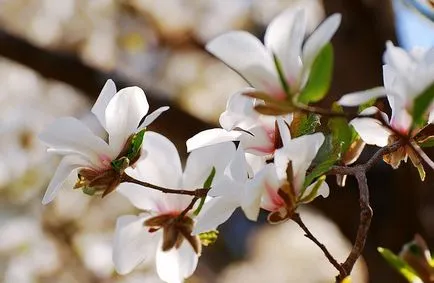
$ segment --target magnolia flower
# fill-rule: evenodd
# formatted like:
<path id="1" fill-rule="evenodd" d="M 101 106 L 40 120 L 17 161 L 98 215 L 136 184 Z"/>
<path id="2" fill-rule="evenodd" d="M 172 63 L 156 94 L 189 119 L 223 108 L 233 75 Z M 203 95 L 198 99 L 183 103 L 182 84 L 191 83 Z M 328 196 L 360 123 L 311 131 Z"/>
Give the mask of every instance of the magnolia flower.
<path id="1" fill-rule="evenodd" d="M 283 74 L 284 84 L 288 86 L 291 93 L 295 94 L 303 89 L 309 76 L 310 69 L 316 57 L 324 46 L 328 43 L 340 24 L 341 18 L 340 14 L 335 14 L 326 19 L 306 40 L 306 18 L 304 9 L 290 9 L 283 12 L 274 19 L 267 28 L 264 39 L 265 45 L 261 43 L 259 39 L 244 31 L 231 31 L 216 38 L 206 45 L 207 50 L 237 72 L 254 88 L 267 94 L 275 99 L 284 100 L 288 96 L 280 80 L 274 57 L 278 60 Z"/>
<path id="2" fill-rule="evenodd" d="M 120 217 L 117 222 L 115 234 L 113 259 L 117 272 L 123 274 L 129 273 L 141 262 L 156 253 L 156 268 L 161 279 L 167 282 L 181 282 L 194 272 L 201 250 L 201 244 L 197 235 L 192 237 L 191 233 L 195 225 L 195 213 L 191 210 L 184 214 L 180 215 L 190 204 L 192 197 L 187 195 L 177 194 L 167 194 L 134 184 L 122 183 L 117 191 L 129 199 L 133 205 L 145 212 L 137 216 L 129 215 Z M 235 151 L 234 143 L 223 143 L 192 152 L 188 158 L 184 172 L 182 172 L 181 163 L 178 153 L 174 145 L 165 137 L 149 131 L 142 145 L 142 154 L 147 157 L 137 162 L 134 169 L 128 168 L 125 172 L 134 178 L 168 188 L 183 188 L 187 189 L 202 188 L 208 179 L 218 179 Z"/>
<path id="3" fill-rule="evenodd" d="M 114 160 L 119 160 L 119 166 L 125 168 L 136 161 L 139 155 L 131 156 L 131 150 L 137 153 L 138 148 L 131 149 L 132 142 L 140 131 L 143 138 L 144 129 L 169 107 L 162 107 L 147 116 L 149 106 L 145 93 L 138 87 L 128 87 L 117 92 L 113 80 L 108 80 L 104 86 L 93 108 L 92 112 L 96 117 L 108 134 L 108 142 L 93 133 L 87 126 L 77 119 L 72 117 L 66 117 L 58 119 L 48 126 L 39 136 L 40 140 L 48 146 L 48 152 L 56 153 L 64 156 L 59 165 L 47 189 L 42 202 L 46 204 L 52 201 L 64 182 L 68 177 L 78 173 L 78 180 L 74 188 L 81 188 L 90 193 L 97 191 L 107 194 L 114 190 L 120 182 L 119 174 L 112 164 Z M 140 147 L 140 143 L 133 146 Z"/>
<path id="4" fill-rule="evenodd" d="M 281 135 L 289 135 L 289 126 L 292 120 L 292 114 L 277 117 L 262 115 L 255 111 L 255 105 L 259 104 L 258 100 L 246 96 L 243 94 L 255 90 L 251 89 L 246 89 L 242 91 L 234 94 L 230 98 L 227 103 L 226 111 L 221 114 L 219 121 L 222 128 L 209 129 L 198 133 L 187 141 L 187 150 L 190 151 L 202 147 L 222 142 L 231 141 L 240 141 L 240 146 L 247 152 L 255 155 L 262 156 L 273 154 L 276 148 L 281 147 L 282 142 Z"/>
<path id="5" fill-rule="evenodd" d="M 257 195 L 266 188 L 266 178 L 273 164 L 267 165 L 252 178 L 249 178 L 248 170 L 248 165 L 246 161 L 244 150 L 239 146 L 234 157 L 224 171 L 224 175 L 220 178 L 216 178 L 215 182 L 208 194 L 212 199 L 206 202 L 197 219 L 197 223 L 193 230 L 193 234 L 197 234 L 211 230 L 216 229 L 216 227 L 225 222 L 230 217 L 237 207 L 241 207 L 247 218 L 253 221 L 257 219 L 260 210 L 259 201 L 251 197 Z"/>
<path id="6" fill-rule="evenodd" d="M 197 224 L 192 234 L 195 234 L 214 229 L 228 219 L 237 207 L 241 207 L 247 218 L 253 221 L 257 219 L 260 208 L 270 211 L 269 222 L 274 223 L 289 219 L 299 204 L 310 202 L 319 195 L 327 197 L 329 193 L 329 188 L 323 177 L 311 184 L 305 184 L 306 173 L 324 140 L 322 132 L 317 134 L 302 136 L 289 141 L 281 148 L 276 151 L 274 164 L 268 164 L 250 179 L 248 175 L 247 164 L 242 150 L 239 148 L 234 159 L 228 166 L 223 177 L 217 181 L 207 195 L 215 197 L 206 203 L 197 220 Z"/>
<path id="7" fill-rule="evenodd" d="M 373 118 L 363 117 L 355 118 L 350 122 L 363 140 L 368 144 L 372 144 L 381 147 L 392 144 L 397 141 L 402 137 L 412 138 L 416 142 L 412 141 L 412 146 L 408 145 L 404 145 L 394 152 L 385 156 L 384 160 L 394 168 L 397 168 L 402 160 L 406 161 L 408 156 L 418 169 L 423 180 L 424 174 L 422 165 L 418 155 L 422 155 L 429 164 L 433 164 L 426 156 L 416 143 L 426 138 L 425 133 L 428 132 L 415 128 L 412 115 L 415 99 L 434 84 L 434 48 L 428 50 L 418 49 L 414 49 L 408 53 L 402 49 L 394 46 L 391 42 L 388 42 L 386 51 L 384 55 L 383 77 L 384 81 L 385 91 L 378 88 L 368 91 L 355 93 L 343 96 L 339 101 L 340 104 L 346 106 L 356 106 L 372 99 L 386 95 L 392 111 L 390 121 L 386 114 L 381 112 L 375 107 L 368 108 L 361 112 L 361 115 L 373 115 L 377 112 L 382 121 Z M 434 120 L 434 110 L 431 104 L 427 109 L 430 111 L 428 121 L 431 124 Z"/>

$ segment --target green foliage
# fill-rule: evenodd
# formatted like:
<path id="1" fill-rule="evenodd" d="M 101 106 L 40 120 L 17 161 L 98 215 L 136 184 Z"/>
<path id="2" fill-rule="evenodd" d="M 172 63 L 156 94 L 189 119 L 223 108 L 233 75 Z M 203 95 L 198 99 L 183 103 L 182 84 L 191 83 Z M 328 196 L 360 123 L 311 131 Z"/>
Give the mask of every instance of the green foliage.
<path id="1" fill-rule="evenodd" d="M 311 113 L 304 113 L 298 112 L 294 114 L 290 129 L 292 138 L 294 138 L 305 135 L 312 134 L 315 132 L 317 127 L 321 124 L 319 115 Z"/>
<path id="2" fill-rule="evenodd" d="M 378 247 L 378 251 L 389 264 L 408 280 L 408 282 L 415 283 L 422 283 L 422 281 L 417 274 L 415 270 L 411 267 L 402 259 L 386 248 Z"/>
<path id="3" fill-rule="evenodd" d="M 307 186 L 304 188 L 300 196 L 300 198 L 298 201 L 298 202 L 303 203 L 307 203 L 313 200 L 318 195 L 318 191 L 323 183 L 325 182 L 326 176 L 322 175 L 315 184 L 311 191 L 310 191 L 308 195 L 305 195 L 305 194 L 307 187 Z"/>
<path id="4" fill-rule="evenodd" d="M 114 160 L 111 163 L 112 168 L 118 172 L 122 172 L 129 166 L 130 162 L 130 160 L 126 157 L 121 157 L 121 158 Z"/>
<path id="5" fill-rule="evenodd" d="M 298 98 L 298 101 L 304 104 L 308 104 L 312 102 L 316 102 L 321 100 L 327 93 L 330 87 L 332 77 L 333 69 L 333 60 L 334 58 L 332 45 L 329 43 L 322 48 L 312 65 L 308 81 Z"/>
<path id="6" fill-rule="evenodd" d="M 199 234 L 199 238 L 203 246 L 208 246 L 212 244 L 217 240 L 219 232 L 216 230 L 212 230 L 214 231 L 210 231 L 202 233 Z"/>
<path id="7" fill-rule="evenodd" d="M 213 167 L 209 175 L 205 181 L 203 187 L 204 188 L 210 188 L 213 180 L 215 176 L 216 172 L 216 171 L 215 167 Z M 195 211 L 194 210 L 194 215 L 196 215 L 197 216 L 200 212 L 205 202 L 206 196 L 205 196 L 201 198 L 199 205 Z"/>
<path id="8" fill-rule="evenodd" d="M 344 154 L 349 148 L 354 137 L 353 133 L 355 133 L 354 129 L 349 125 L 347 119 L 342 117 L 335 117 L 329 119 L 328 126 L 331 132 L 333 139 L 333 143 L 335 147 L 340 147 L 340 154 Z M 342 107 L 336 104 L 332 105 L 332 110 L 336 112 L 342 112 Z"/>
<path id="9" fill-rule="evenodd" d="M 126 157 L 130 160 L 134 160 L 138 155 L 141 149 L 141 148 L 143 141 L 144 136 L 146 129 L 143 129 L 134 135 L 131 141 L 131 144 L 127 152 Z"/>
<path id="10" fill-rule="evenodd" d="M 412 112 L 413 122 L 416 125 L 423 125 L 425 112 L 427 111 L 432 102 L 434 98 L 434 84 L 433 84 L 425 90 L 422 94 L 417 97 L 414 101 Z"/>

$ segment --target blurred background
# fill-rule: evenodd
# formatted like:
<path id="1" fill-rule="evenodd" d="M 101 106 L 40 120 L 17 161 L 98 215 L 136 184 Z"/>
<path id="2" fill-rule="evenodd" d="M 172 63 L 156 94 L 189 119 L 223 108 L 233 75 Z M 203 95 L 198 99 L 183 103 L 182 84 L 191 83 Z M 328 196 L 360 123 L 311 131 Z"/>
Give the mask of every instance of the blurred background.
<path id="1" fill-rule="evenodd" d="M 0 0 L 0 283 L 136 283 L 159 282 L 152 263 L 144 264 L 128 276 L 115 275 L 111 259 L 111 244 L 115 220 L 120 214 L 135 213 L 131 205 L 120 196 L 113 194 L 103 200 L 89 197 L 76 191 L 63 190 L 55 201 L 46 207 L 41 205 L 42 196 L 59 160 L 47 154 L 37 138 L 37 133 L 55 118 L 70 115 L 88 120 L 89 110 L 106 80 L 112 78 L 119 88 L 132 85 L 142 86 L 147 94 L 152 110 L 165 104 L 172 107 L 151 126 L 175 142 L 181 155 L 185 158 L 185 141 L 197 132 L 215 126 L 228 97 L 245 84 L 239 76 L 204 51 L 203 45 L 214 36 L 233 29 L 247 30 L 261 37 L 271 19 L 289 6 L 304 5 L 309 6 L 309 24 L 311 29 L 327 15 L 336 12 L 343 13 L 343 22 L 332 42 L 335 50 L 335 68 L 331 94 L 324 107 L 344 93 L 382 85 L 381 64 L 386 40 L 391 40 L 408 49 L 418 45 L 429 47 L 434 44 L 434 10 L 432 0 L 327 0 L 206 0 Z M 326 260 L 319 249 L 306 239 L 294 223 L 271 226 L 247 221 L 241 213 L 236 213 L 222 228 L 218 241 L 204 251 L 196 273 L 187 282 L 332 282 L 336 272 Z M 382 246 L 397 251 L 418 232 L 434 247 L 434 173 L 428 172 L 426 181 L 422 184 L 415 169 L 406 165 L 394 171 L 384 164 L 378 164 L 368 175 L 374 216 L 365 251 L 354 272 L 353 282 L 404 282 L 378 255 L 376 248 Z M 330 198 L 318 200 L 302 211 L 306 223 L 340 261 L 344 260 L 349 251 L 357 229 L 359 215 L 358 190 L 351 178 L 345 188 L 333 187 Z M 366 148 L 361 160 L 367 159 L 376 149 Z"/>

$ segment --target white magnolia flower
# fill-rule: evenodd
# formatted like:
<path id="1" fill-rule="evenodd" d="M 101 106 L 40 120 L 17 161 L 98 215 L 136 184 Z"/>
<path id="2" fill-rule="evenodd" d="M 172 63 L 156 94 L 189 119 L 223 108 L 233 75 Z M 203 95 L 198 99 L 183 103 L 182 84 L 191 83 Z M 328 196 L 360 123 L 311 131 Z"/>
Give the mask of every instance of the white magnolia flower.
<path id="1" fill-rule="evenodd" d="M 409 52 L 407 52 L 401 48 L 394 46 L 391 42 L 387 42 L 387 48 L 384 54 L 383 77 L 384 83 L 384 89 L 380 88 L 375 88 L 371 90 L 354 93 L 343 96 L 338 102 L 344 106 L 356 106 L 375 98 L 386 96 L 391 107 L 392 111 L 390 122 L 390 127 L 404 135 L 409 135 L 413 122 L 411 114 L 414 104 L 415 99 L 434 83 L 434 48 L 428 49 L 415 48 Z M 431 111 L 428 121 L 431 124 L 434 120 L 434 115 L 433 106 L 427 107 Z M 372 119 L 367 119 L 363 120 L 357 120 L 357 124 L 365 122 L 372 124 Z M 387 143 L 373 143 L 379 146 L 383 146 Z M 369 129 L 369 124 L 365 124 L 364 128 Z M 358 133 L 363 137 L 364 133 Z M 366 134 L 372 136 L 367 131 Z"/>
<path id="2" fill-rule="evenodd" d="M 115 235 L 113 259 L 117 271 L 122 274 L 129 273 L 140 263 L 156 254 L 156 268 L 161 279 L 167 282 L 181 282 L 192 274 L 195 270 L 202 246 L 197 236 L 192 236 L 191 232 L 195 224 L 193 209 L 183 216 L 179 215 L 190 203 L 193 197 L 179 194 L 167 194 L 131 183 L 122 183 L 117 191 L 129 199 L 131 203 L 145 212 L 138 216 L 130 215 L 120 217 L 117 222 Z M 149 131 L 142 145 L 142 154 L 147 157 L 137 162 L 134 169 L 130 168 L 126 170 L 127 174 L 137 179 L 168 188 L 182 188 L 187 189 L 202 188 L 212 172 L 215 168 L 215 175 L 213 179 L 218 179 L 235 151 L 234 143 L 223 143 L 192 152 L 188 158 L 184 172 L 182 172 L 181 162 L 175 146 L 165 137 Z"/>
<path id="3" fill-rule="evenodd" d="M 169 107 L 162 107 L 147 116 L 149 108 L 145 93 L 138 87 L 128 87 L 117 92 L 113 80 L 108 80 L 104 86 L 92 110 L 99 121 L 108 134 L 108 142 L 93 133 L 87 126 L 77 119 L 72 117 L 59 118 L 46 128 L 39 136 L 40 140 L 48 146 L 48 151 L 59 154 L 64 156 L 59 165 L 47 189 L 42 202 L 46 204 L 52 201 L 64 182 L 70 175 L 79 173 L 80 179 L 76 186 L 81 187 L 94 187 L 107 193 L 113 190 L 119 182 L 111 166 L 112 161 L 119 158 L 128 140 L 136 133 L 142 130 L 157 118 L 163 112 Z M 140 123 L 145 116 L 147 117 Z"/>
<path id="4" fill-rule="evenodd" d="M 275 152 L 275 177 L 268 178 L 268 183 L 267 188 L 262 195 L 261 207 L 266 210 L 271 212 L 268 217 L 270 223 L 276 223 L 288 219 L 292 214 L 299 204 L 308 203 L 321 194 L 325 198 L 329 195 L 329 187 L 323 178 L 319 178 L 311 184 L 305 184 L 305 180 L 307 171 L 324 141 L 324 136 L 321 132 L 316 134 L 301 136 L 289 141 L 285 146 Z"/>
<path id="5" fill-rule="evenodd" d="M 340 14 L 335 14 L 326 19 L 306 40 L 306 18 L 304 9 L 296 9 L 290 8 L 279 15 L 270 23 L 265 34 L 265 45 L 257 38 L 245 31 L 234 31 L 226 33 L 214 39 L 206 45 L 206 49 L 237 72 L 253 87 L 268 94 L 275 99 L 284 100 L 287 95 L 280 81 L 279 76 L 274 60 L 275 55 L 280 63 L 284 78 L 291 92 L 295 94 L 304 88 L 308 78 L 312 64 L 320 51 L 331 39 L 340 24 L 341 18 Z"/>
<path id="6" fill-rule="evenodd" d="M 207 194 L 213 198 L 206 202 L 197 219 L 197 223 L 193 230 L 193 234 L 197 234 L 211 230 L 216 229 L 216 227 L 225 222 L 230 217 L 237 207 L 241 207 L 248 219 L 255 221 L 258 216 L 260 208 L 260 198 L 255 198 L 261 191 L 265 190 L 266 182 L 266 178 L 272 168 L 272 164 L 267 165 L 252 178 L 249 178 L 249 170 L 244 151 L 240 146 L 234 156 L 224 171 L 224 175 L 220 178 L 216 178 L 216 182 Z"/>
<path id="7" fill-rule="evenodd" d="M 253 89 L 246 89 L 242 91 L 234 94 L 228 99 L 226 110 L 221 115 L 219 121 L 222 128 L 216 128 L 203 131 L 190 138 L 187 142 L 187 150 L 190 151 L 202 147 L 218 143 L 229 141 L 240 141 L 240 146 L 247 152 L 255 155 L 262 156 L 273 154 L 276 148 L 281 147 L 281 136 L 285 135 L 290 138 L 289 126 L 292 121 L 292 114 L 276 117 L 259 114 L 254 108 L 259 102 L 255 99 L 246 96 L 242 93 L 253 91 Z"/>

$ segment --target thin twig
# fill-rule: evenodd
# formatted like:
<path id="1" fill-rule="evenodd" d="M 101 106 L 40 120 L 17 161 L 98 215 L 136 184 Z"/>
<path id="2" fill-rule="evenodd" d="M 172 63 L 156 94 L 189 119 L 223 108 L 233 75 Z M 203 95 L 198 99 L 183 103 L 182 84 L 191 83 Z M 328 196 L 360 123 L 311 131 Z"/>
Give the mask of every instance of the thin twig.
<path id="1" fill-rule="evenodd" d="M 125 182 L 137 184 L 145 187 L 148 188 L 160 191 L 164 193 L 174 194 L 185 195 L 193 196 L 199 198 L 204 197 L 208 194 L 209 188 L 200 188 L 193 190 L 178 189 L 174 189 L 166 188 L 146 182 L 138 180 L 124 173 L 121 178 L 121 182 Z"/>
<path id="2" fill-rule="evenodd" d="M 324 244 L 321 243 L 310 231 L 304 223 L 298 213 L 296 213 L 290 218 L 296 223 L 297 223 L 304 232 L 306 237 L 316 244 L 323 252 L 324 254 L 332 265 L 338 270 L 340 275 L 346 275 L 346 271 L 331 254 L 327 249 Z"/>
<path id="3" fill-rule="evenodd" d="M 199 199 L 198 197 L 194 197 L 191 201 L 189 205 L 179 214 L 178 219 L 182 219 L 193 207 L 195 204 Z"/>

